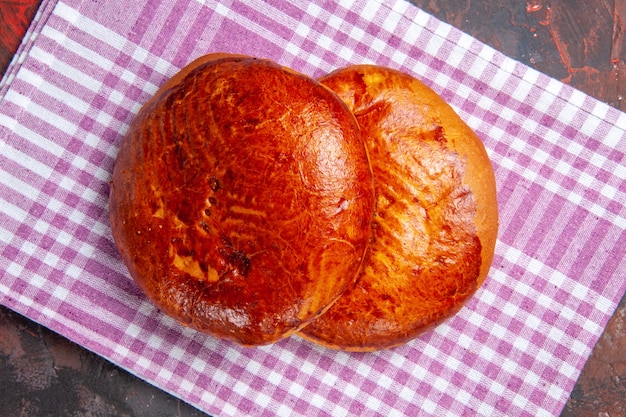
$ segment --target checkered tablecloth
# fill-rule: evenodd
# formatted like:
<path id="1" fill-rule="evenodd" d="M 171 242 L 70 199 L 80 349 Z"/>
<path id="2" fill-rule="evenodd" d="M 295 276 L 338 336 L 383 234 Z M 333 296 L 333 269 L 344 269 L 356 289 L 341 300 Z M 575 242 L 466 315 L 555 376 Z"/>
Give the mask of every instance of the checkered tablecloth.
<path id="1" fill-rule="evenodd" d="M 0 85 L 0 302 L 61 334 L 212 415 L 395 416 L 546 416 L 560 413 L 589 354 L 626 288 L 626 115 L 506 57 L 401 0 L 325 1 L 198 1 L 46 0 Z M 184 328 L 155 309 L 134 284 L 118 256 L 108 227 L 108 181 L 120 141 L 135 113 L 170 75 L 198 56 L 216 50 L 266 57 L 315 77 L 349 63 L 377 63 L 411 72 L 438 91 L 481 136 L 494 164 L 498 187 L 501 227 L 493 268 L 484 286 L 456 317 L 408 345 L 377 353 L 353 354 L 323 349 L 294 337 L 267 347 L 245 349 Z"/>

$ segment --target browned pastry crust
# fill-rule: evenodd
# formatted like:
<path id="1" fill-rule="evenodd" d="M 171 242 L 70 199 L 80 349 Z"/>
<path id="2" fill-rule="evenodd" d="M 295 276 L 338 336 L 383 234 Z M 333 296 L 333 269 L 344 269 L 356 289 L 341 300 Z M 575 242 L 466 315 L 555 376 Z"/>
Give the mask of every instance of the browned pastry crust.
<path id="1" fill-rule="evenodd" d="M 476 135 L 441 97 L 415 78 L 392 69 L 364 65 L 343 68 L 319 80 L 338 94 L 356 116 L 368 148 L 373 171 L 377 202 L 372 239 L 356 286 L 347 292 L 323 315 L 300 332 L 303 337 L 326 346 L 353 351 L 367 351 L 392 347 L 404 343 L 456 313 L 483 282 L 492 262 L 498 225 L 494 172 L 483 145 Z"/>
<path id="2" fill-rule="evenodd" d="M 369 238 L 374 199 L 371 169 L 356 121 L 344 104 L 332 92 L 314 80 L 266 60 L 217 53 L 197 60 L 164 85 L 138 114 L 121 146 L 112 177 L 110 207 L 112 232 L 123 259 L 136 283 L 160 309 L 188 326 L 246 345 L 266 344 L 290 335 L 321 313 L 355 280 Z"/>

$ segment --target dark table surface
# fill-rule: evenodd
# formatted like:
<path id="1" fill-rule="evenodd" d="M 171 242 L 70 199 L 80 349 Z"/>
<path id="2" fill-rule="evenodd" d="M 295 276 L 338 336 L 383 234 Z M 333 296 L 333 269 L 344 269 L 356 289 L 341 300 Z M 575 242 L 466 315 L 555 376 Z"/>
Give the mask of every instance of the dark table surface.
<path id="1" fill-rule="evenodd" d="M 624 40 L 626 28 L 626 0 L 409 0 L 415 5 L 499 50 L 505 54 L 621 110 L 626 110 L 626 70 Z M 5 308 L 0 306 L 0 416 L 185 416 L 202 416 L 201 412 L 120 369 L 95 354 L 89 352 L 54 333 Z M 626 416 L 626 295 L 607 326 L 586 365 L 562 413 L 563 417 L 609 417 Z M 0 75 L 4 72 L 37 10 L 41 0 L 0 0 Z"/>

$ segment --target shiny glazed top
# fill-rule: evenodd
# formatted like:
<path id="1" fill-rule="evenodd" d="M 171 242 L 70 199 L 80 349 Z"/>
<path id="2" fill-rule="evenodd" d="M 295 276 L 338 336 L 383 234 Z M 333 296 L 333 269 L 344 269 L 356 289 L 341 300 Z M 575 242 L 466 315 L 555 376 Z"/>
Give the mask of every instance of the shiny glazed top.
<path id="1" fill-rule="evenodd" d="M 371 169 L 354 117 L 331 91 L 309 78 L 265 60 L 224 54 L 197 60 L 170 81 L 140 111 L 122 143 L 113 173 L 110 206 L 113 235 L 128 269 L 139 286 L 163 311 L 189 326 L 248 346 L 269 343 L 291 334 L 325 310 L 354 281 L 368 241 L 374 201 Z"/>
<path id="2" fill-rule="evenodd" d="M 371 242 L 356 286 L 344 294 L 328 311 L 300 332 L 304 337 L 330 347 L 356 351 L 366 351 L 392 347 L 406 342 L 457 312 L 483 281 L 491 264 L 497 229 L 497 208 L 493 170 L 482 143 L 441 98 L 417 79 L 392 69 L 365 65 L 346 67 L 319 80 L 338 94 L 356 116 L 368 148 L 373 171 L 377 202 Z"/>

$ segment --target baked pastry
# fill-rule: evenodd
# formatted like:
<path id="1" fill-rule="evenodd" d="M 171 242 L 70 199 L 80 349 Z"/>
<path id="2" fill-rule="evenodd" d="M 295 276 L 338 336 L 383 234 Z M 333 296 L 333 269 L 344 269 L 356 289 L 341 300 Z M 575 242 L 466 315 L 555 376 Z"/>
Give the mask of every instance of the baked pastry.
<path id="1" fill-rule="evenodd" d="M 248 346 L 270 343 L 294 333 L 324 311 L 347 288 L 353 285 L 369 239 L 374 200 L 372 176 L 365 147 L 354 117 L 336 95 L 315 80 L 267 60 L 227 54 L 215 54 L 199 58 L 167 82 L 139 112 L 121 144 L 112 175 L 110 205 L 112 233 L 122 257 L 136 283 L 161 310 L 190 327 Z"/>
<path id="2" fill-rule="evenodd" d="M 498 227 L 498 218 L 494 172 L 482 142 L 441 97 L 417 79 L 396 70 L 370 65 L 360 65 L 340 69 L 320 79 L 322 83 L 335 91 L 357 118 L 370 155 L 377 199 L 372 238 L 356 285 L 341 296 L 329 310 L 302 330 L 300 336 L 325 346 L 352 351 L 367 351 L 387 348 L 402 344 L 440 323 L 457 312 L 483 282 L 492 262 Z"/>

